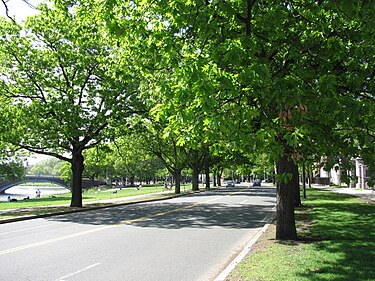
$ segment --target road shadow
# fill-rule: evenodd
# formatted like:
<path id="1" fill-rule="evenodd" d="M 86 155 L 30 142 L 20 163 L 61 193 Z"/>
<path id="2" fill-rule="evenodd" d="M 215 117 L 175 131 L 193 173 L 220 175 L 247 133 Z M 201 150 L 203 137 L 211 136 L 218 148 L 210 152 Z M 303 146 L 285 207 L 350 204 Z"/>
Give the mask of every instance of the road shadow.
<path id="1" fill-rule="evenodd" d="M 52 221 L 67 222 L 80 224 L 101 225 L 124 224 L 130 224 L 141 227 L 153 227 L 170 229 L 193 228 L 210 228 L 218 226 L 229 228 L 252 228 L 264 225 L 262 221 L 266 215 L 275 205 L 273 194 L 269 193 L 262 195 L 270 198 L 261 204 L 251 204 L 251 198 L 247 196 L 254 191 L 246 191 L 247 204 L 236 204 L 232 205 L 220 203 L 207 203 L 179 202 L 172 200 L 121 206 L 73 214 L 50 217 L 45 219 Z M 207 192 L 190 196 L 186 198 L 193 197 L 207 196 L 209 201 L 211 195 L 219 196 L 227 193 L 226 189 L 213 192 Z"/>
<path id="2" fill-rule="evenodd" d="M 275 195 L 276 193 L 276 188 L 272 187 L 253 187 L 237 186 L 239 187 L 229 188 L 225 188 L 211 189 L 207 190 L 205 189 L 201 189 L 202 191 L 206 191 L 201 193 L 189 195 L 187 196 L 212 196 L 225 195 L 229 195 L 233 193 L 237 196 L 241 195 L 250 196 L 260 196 L 258 197 L 264 196 L 268 197 L 271 195 Z"/>

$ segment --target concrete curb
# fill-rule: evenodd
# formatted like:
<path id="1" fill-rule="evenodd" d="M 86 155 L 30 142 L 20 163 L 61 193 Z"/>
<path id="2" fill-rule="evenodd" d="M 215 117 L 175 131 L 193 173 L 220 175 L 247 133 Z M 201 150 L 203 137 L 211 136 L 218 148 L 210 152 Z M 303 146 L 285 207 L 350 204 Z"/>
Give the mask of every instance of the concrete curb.
<path id="1" fill-rule="evenodd" d="M 34 219 L 62 215 L 74 213 L 86 212 L 87 211 L 103 209 L 120 206 L 131 205 L 150 202 L 166 200 L 179 197 L 202 192 L 203 191 L 197 191 L 192 193 L 186 194 L 177 194 L 172 196 L 168 196 L 160 198 L 145 199 L 137 201 L 130 202 L 116 203 L 106 203 L 109 205 L 90 207 L 83 207 L 83 209 L 70 210 L 58 212 L 54 212 L 37 215 L 23 216 L 13 218 L 5 219 L 0 219 L 0 225 L 3 224 L 14 222 Z"/>
<path id="2" fill-rule="evenodd" d="M 247 254 L 251 251 L 252 247 L 258 240 L 266 231 L 275 217 L 275 211 L 271 211 L 273 212 L 268 213 L 266 217 L 263 220 L 266 224 L 254 235 L 246 245 L 244 248 L 233 260 L 214 280 L 215 281 L 224 281 L 228 276 L 241 261 L 245 258 Z"/>

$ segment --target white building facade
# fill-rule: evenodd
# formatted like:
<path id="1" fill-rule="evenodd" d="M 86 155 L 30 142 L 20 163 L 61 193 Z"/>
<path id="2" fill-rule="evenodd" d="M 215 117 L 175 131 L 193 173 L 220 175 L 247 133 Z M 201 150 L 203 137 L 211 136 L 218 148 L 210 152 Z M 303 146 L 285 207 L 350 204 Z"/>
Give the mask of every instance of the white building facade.
<path id="1" fill-rule="evenodd" d="M 368 168 L 364 162 L 361 158 L 352 158 L 351 160 L 353 164 L 354 168 L 350 171 L 346 171 L 347 175 L 351 177 L 352 180 L 350 184 L 350 188 L 369 188 L 368 183 L 370 178 Z M 329 178 L 329 182 L 336 185 L 341 185 L 342 183 L 341 178 L 343 171 L 337 167 L 328 172 L 321 168 L 320 171 L 320 177 Z"/>

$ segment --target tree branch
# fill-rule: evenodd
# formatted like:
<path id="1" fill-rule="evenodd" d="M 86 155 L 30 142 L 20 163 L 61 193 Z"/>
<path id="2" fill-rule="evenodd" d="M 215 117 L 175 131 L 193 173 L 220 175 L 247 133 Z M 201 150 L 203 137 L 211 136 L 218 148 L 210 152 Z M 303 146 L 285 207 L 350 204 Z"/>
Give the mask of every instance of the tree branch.
<path id="1" fill-rule="evenodd" d="M 20 147 L 20 149 L 24 149 L 34 153 L 39 154 L 45 155 L 52 156 L 61 160 L 66 161 L 70 163 L 72 162 L 72 159 L 65 157 L 57 153 L 52 152 L 48 152 L 41 149 L 47 149 L 45 148 L 36 148 L 24 145 L 18 145 L 20 144 L 16 145 Z"/>

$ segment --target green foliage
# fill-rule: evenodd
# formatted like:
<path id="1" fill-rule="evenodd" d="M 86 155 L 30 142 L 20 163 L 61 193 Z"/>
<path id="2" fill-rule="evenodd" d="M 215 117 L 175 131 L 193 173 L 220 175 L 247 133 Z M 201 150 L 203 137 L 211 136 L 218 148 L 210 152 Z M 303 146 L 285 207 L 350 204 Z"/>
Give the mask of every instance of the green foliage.
<path id="1" fill-rule="evenodd" d="M 1 161 L 0 164 L 0 180 L 14 182 L 18 180 L 22 180 L 24 178 L 25 174 L 25 169 L 23 165 L 22 161 L 12 160 L 8 161 Z"/>
<path id="2" fill-rule="evenodd" d="M 281 174 L 277 174 L 275 175 L 276 181 L 276 182 L 281 183 L 287 184 L 287 183 L 291 182 L 292 178 L 293 178 L 293 174 L 291 173 L 283 173 Z"/>
<path id="3" fill-rule="evenodd" d="M 115 127 L 126 124 L 128 119 L 134 115 L 143 111 L 143 104 L 138 93 L 139 81 L 138 74 L 132 66 L 130 49 L 120 47 L 116 39 L 109 34 L 104 23 L 90 12 L 96 8 L 97 2 L 81 6 L 77 1 L 77 5 L 68 9 L 44 4 L 39 6 L 40 15 L 29 17 L 25 24 L 16 25 L 11 21 L 0 18 L 0 27 L 0 141 L 10 144 L 19 149 L 24 149 L 34 152 L 41 152 L 72 163 L 73 187 L 72 205 L 79 206 L 81 202 L 82 152 L 116 135 Z"/>
<path id="4" fill-rule="evenodd" d="M 28 149 L 48 151 L 56 156 L 66 151 L 73 153 L 72 148 L 82 151 L 118 134 L 123 127 L 131 127 L 128 121 L 137 113 L 150 112 L 147 117 L 164 125 L 157 132 L 164 139 L 173 139 L 177 147 L 195 150 L 210 146 L 210 153 L 220 156 L 220 151 L 248 153 L 252 151 L 269 154 L 274 162 L 285 152 L 295 157 L 313 155 L 337 155 L 349 157 L 361 154 L 374 168 L 374 81 L 373 76 L 375 47 L 373 22 L 374 4 L 369 1 L 303 1 L 282 2 L 278 1 L 142 1 L 94 0 L 65 1 L 55 0 L 57 10 L 41 6 L 42 14 L 29 20 L 24 27 L 1 20 L 0 54 L 1 92 L 1 139 Z M 128 163 L 120 169 L 134 170 Z"/>
<path id="5" fill-rule="evenodd" d="M 45 175 L 60 176 L 62 173 L 62 168 L 65 163 L 61 160 L 55 158 L 51 158 L 51 159 L 44 160 L 37 163 L 30 168 L 27 172 L 28 174 L 35 175 Z"/>
<path id="6" fill-rule="evenodd" d="M 1 95 L 8 107 L 2 109 L 3 124 L 6 140 L 22 147 L 59 154 L 62 151 L 70 151 L 70 143 L 83 146 L 89 146 L 108 136 L 110 123 L 116 119 L 126 118 L 135 110 L 134 106 L 137 101 L 136 90 L 137 84 L 134 73 L 122 64 L 115 43 L 108 35 L 102 24 L 74 10 L 68 12 L 40 6 L 41 14 L 28 19 L 25 25 L 19 27 L 1 18 L 2 33 L 1 42 Z M 11 119 L 13 126 L 5 126 Z"/>
<path id="7" fill-rule="evenodd" d="M 66 182 L 69 189 L 71 190 L 72 188 L 72 171 L 70 163 L 64 162 L 63 166 L 62 166 L 60 171 L 61 173 L 60 178 Z"/>
<path id="8" fill-rule="evenodd" d="M 113 176 L 123 178 L 138 178 L 139 180 L 150 181 L 163 169 L 161 162 L 152 155 L 149 149 L 138 135 L 126 135 L 110 144 L 111 154 L 107 155 L 108 163 L 110 163 L 113 168 Z"/>
<path id="9" fill-rule="evenodd" d="M 89 178 L 93 180 L 100 178 L 105 178 L 107 172 L 112 172 L 114 168 L 111 164 L 111 159 L 110 155 L 114 152 L 106 145 L 100 145 L 96 147 L 86 150 L 84 154 L 85 162 L 85 167 L 83 173 L 84 176 Z"/>
<path id="10" fill-rule="evenodd" d="M 176 42 L 176 48 L 166 48 L 172 58 L 179 52 L 178 68 L 172 73 L 156 72 L 166 78 L 155 85 L 163 100 L 163 104 L 157 103 L 153 112 L 157 118 L 167 118 L 169 123 L 166 130 L 179 132 L 180 144 L 194 145 L 200 138 L 206 141 L 224 134 L 226 139 L 232 135 L 236 145 L 248 145 L 238 132 L 244 129 L 249 133 L 255 133 L 259 143 L 266 142 L 272 147 L 268 153 L 279 155 L 281 150 L 274 146 L 282 146 L 299 151 L 316 151 L 330 154 L 353 153 L 354 143 L 342 145 L 342 141 L 353 137 L 353 130 L 359 125 L 356 112 L 364 102 L 362 89 L 370 84 L 371 70 L 367 69 L 373 55 L 367 51 L 373 49 L 372 38 L 368 33 L 369 13 L 359 13 L 374 6 L 363 2 L 349 12 L 347 1 L 334 5 L 330 0 L 323 3 L 307 1 L 282 5 L 277 1 L 255 1 L 250 8 L 245 1 L 228 1 L 224 3 L 206 3 L 174 1 L 172 5 L 159 2 L 147 6 L 148 15 L 159 14 L 151 23 L 164 20 L 169 23 L 164 28 L 156 30 L 150 29 L 148 35 L 156 45 L 161 35 L 168 42 Z M 174 67 L 177 61 L 162 61 L 166 67 Z M 138 2 L 137 9 L 147 8 Z M 273 142 L 280 135 L 278 143 Z M 258 134 L 259 128 L 264 133 Z M 342 130 L 343 126 L 350 129 Z"/>

